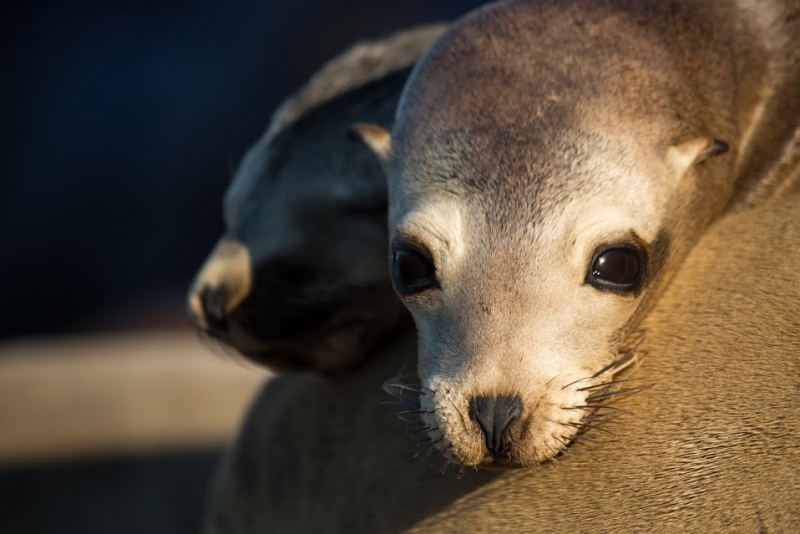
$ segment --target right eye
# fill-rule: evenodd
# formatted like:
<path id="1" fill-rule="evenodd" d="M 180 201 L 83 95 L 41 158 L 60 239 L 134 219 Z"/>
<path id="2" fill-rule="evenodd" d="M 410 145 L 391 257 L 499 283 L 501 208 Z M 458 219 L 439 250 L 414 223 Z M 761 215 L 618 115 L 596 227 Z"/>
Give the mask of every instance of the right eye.
<path id="1" fill-rule="evenodd" d="M 437 284 L 435 268 L 428 254 L 414 246 L 403 244 L 399 244 L 393 247 L 392 258 L 392 276 L 396 287 L 399 292 L 406 294 L 415 293 L 436 285 Z"/>
<path id="2" fill-rule="evenodd" d="M 621 243 L 606 247 L 602 247 L 595 252 L 587 277 L 587 281 L 598 289 L 620 293 L 629 293 L 638 289 L 641 285 L 643 279 L 645 262 L 642 253 L 632 245 Z"/>

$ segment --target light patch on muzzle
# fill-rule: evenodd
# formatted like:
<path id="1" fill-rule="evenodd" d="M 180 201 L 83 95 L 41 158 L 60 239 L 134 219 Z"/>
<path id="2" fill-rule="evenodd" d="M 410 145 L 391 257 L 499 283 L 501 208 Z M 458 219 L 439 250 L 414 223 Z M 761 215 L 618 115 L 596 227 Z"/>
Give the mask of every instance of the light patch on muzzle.
<path id="1" fill-rule="evenodd" d="M 208 306 L 204 302 L 203 295 L 211 291 L 221 291 L 225 295 L 224 301 L 220 303 L 221 310 L 226 317 L 244 300 L 251 290 L 252 286 L 252 270 L 250 254 L 248 249 L 241 241 L 234 239 L 222 239 L 213 250 L 201 268 L 191 287 L 188 298 L 188 308 L 190 314 L 199 327 L 205 329 L 209 329 Z"/>

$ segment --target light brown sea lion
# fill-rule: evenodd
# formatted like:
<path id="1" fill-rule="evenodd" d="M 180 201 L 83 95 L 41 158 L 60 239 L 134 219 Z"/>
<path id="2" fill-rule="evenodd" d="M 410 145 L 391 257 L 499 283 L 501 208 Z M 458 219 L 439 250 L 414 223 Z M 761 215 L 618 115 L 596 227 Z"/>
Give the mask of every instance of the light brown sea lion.
<path id="1" fill-rule="evenodd" d="M 382 160 L 389 177 L 391 252 L 390 266 L 396 290 L 415 319 L 419 337 L 419 370 L 425 423 L 438 448 L 448 458 L 463 465 L 496 468 L 531 466 L 562 453 L 601 412 L 616 374 L 637 360 L 626 341 L 708 225 L 723 215 L 775 198 L 797 185 L 800 174 L 800 0 L 528 0 L 494 3 L 459 20 L 424 54 L 406 86 L 391 135 L 376 125 L 357 129 Z"/>
<path id="2" fill-rule="evenodd" d="M 198 328 L 256 361 L 278 369 L 301 368 L 325 373 L 339 371 L 355 363 L 405 315 L 391 288 L 385 266 L 386 216 L 386 181 L 378 164 L 367 151 L 346 141 L 346 130 L 355 121 L 369 120 L 389 126 L 410 67 L 445 26 L 431 24 L 408 30 L 379 41 L 360 43 L 322 67 L 304 87 L 278 108 L 265 135 L 254 144 L 243 160 L 224 198 L 226 231 L 199 272 L 188 294 L 188 310 Z"/>
<path id="3" fill-rule="evenodd" d="M 235 447 L 228 454 L 215 487 L 207 528 L 208 533 L 317 532 L 527 532 L 567 533 L 586 532 L 796 532 L 800 526 L 800 332 L 800 196 L 794 196 L 726 218 L 714 224 L 686 259 L 669 288 L 643 323 L 645 356 L 630 378 L 653 386 L 613 402 L 620 424 L 589 430 L 584 436 L 599 440 L 571 446 L 560 459 L 525 471 L 466 471 L 460 479 L 452 465 L 443 476 L 436 471 L 446 462 L 429 456 L 424 444 L 417 459 L 405 433 L 417 431 L 412 414 L 410 428 L 391 426 L 392 412 L 416 410 L 379 404 L 388 398 L 381 390 L 381 382 L 416 366 L 414 333 L 397 334 L 393 343 L 367 359 L 366 365 L 333 380 L 311 375 L 285 375 L 269 383 L 253 405 Z"/>

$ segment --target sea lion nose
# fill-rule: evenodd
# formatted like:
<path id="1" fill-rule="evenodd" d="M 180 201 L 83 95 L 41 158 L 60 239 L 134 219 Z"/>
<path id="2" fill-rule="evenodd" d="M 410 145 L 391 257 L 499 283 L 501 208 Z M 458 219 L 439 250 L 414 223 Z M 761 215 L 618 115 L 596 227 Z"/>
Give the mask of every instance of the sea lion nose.
<path id="1" fill-rule="evenodd" d="M 519 396 L 501 396 L 497 397 L 482 396 L 471 399 L 469 406 L 469 417 L 477 422 L 483 432 L 487 449 L 496 457 L 507 456 L 510 451 L 511 445 L 508 434 L 508 430 L 512 422 L 519 418 L 522 412 L 521 400 Z"/>
<path id="2" fill-rule="evenodd" d="M 216 331 L 221 331 L 225 330 L 227 326 L 226 313 L 226 306 L 231 296 L 231 292 L 225 285 L 212 287 L 207 286 L 201 289 L 199 298 L 206 324 L 209 330 Z"/>
<path id="3" fill-rule="evenodd" d="M 227 330 L 230 315 L 249 293 L 252 286 L 252 271 L 249 250 L 242 242 L 232 239 L 223 239 L 217 245 L 201 268 L 189 292 L 187 302 L 188 312 L 194 323 L 200 328 L 210 333 L 220 333 Z"/>

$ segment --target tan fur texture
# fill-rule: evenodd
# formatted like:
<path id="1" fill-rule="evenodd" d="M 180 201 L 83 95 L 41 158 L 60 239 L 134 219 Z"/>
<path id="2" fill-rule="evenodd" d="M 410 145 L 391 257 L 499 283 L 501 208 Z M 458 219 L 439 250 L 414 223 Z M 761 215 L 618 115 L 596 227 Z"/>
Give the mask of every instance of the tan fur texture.
<path id="1" fill-rule="evenodd" d="M 607 367 L 628 349 L 622 342 L 636 328 L 708 225 L 723 215 L 774 199 L 796 186 L 800 132 L 800 0 L 682 0 L 516 0 L 487 5 L 456 22 L 420 59 L 404 91 L 391 137 L 379 154 L 389 177 L 390 229 L 395 287 L 414 318 L 419 336 L 420 385 L 436 393 L 421 399 L 428 431 L 445 457 L 463 465 L 483 467 L 528 467 L 558 455 L 598 414 L 620 366 Z M 641 284 L 627 290 L 592 283 L 593 263 L 603 250 L 637 250 Z M 398 255 L 411 247 L 430 259 L 436 281 L 419 292 L 402 288 Z M 518 409 L 496 407 L 496 415 L 479 420 L 478 400 L 515 399 Z M 513 414 L 506 426 L 495 422 L 506 412 Z"/>
<path id="2" fill-rule="evenodd" d="M 414 333 L 398 334 L 393 344 L 369 358 L 367 365 L 334 381 L 311 375 L 284 375 L 268 384 L 252 408 L 237 443 L 226 458 L 215 487 L 207 528 L 208 533 L 317 532 L 536 532 L 559 533 L 590 532 L 796 532 L 800 526 L 800 410 L 797 402 L 800 378 L 800 197 L 794 196 L 726 218 L 713 225 L 681 267 L 674 280 L 642 326 L 646 356 L 630 378 L 653 386 L 614 402 L 621 423 L 587 430 L 585 446 L 576 443 L 555 463 L 524 471 L 474 471 L 468 468 L 461 479 L 452 465 L 443 476 L 436 471 L 445 461 L 414 456 L 415 447 L 404 444 L 404 428 L 391 427 L 397 407 L 379 405 L 389 397 L 381 391 L 381 382 L 415 366 Z"/>

